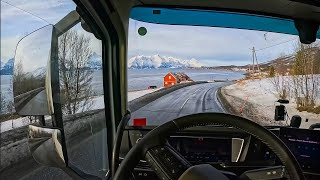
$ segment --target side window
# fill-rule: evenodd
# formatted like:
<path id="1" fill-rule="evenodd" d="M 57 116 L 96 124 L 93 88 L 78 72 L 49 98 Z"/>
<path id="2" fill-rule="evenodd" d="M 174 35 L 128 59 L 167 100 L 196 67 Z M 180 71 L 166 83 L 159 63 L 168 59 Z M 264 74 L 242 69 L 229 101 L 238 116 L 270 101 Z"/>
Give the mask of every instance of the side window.
<path id="1" fill-rule="evenodd" d="M 97 176 L 104 177 L 109 168 L 108 164 L 106 134 L 106 125 L 102 75 L 102 44 L 101 40 L 96 39 L 94 35 L 87 32 L 79 24 L 60 36 L 58 40 L 58 47 L 60 91 L 60 97 L 62 110 L 65 135 L 70 167 L 74 166 L 84 172 Z"/>

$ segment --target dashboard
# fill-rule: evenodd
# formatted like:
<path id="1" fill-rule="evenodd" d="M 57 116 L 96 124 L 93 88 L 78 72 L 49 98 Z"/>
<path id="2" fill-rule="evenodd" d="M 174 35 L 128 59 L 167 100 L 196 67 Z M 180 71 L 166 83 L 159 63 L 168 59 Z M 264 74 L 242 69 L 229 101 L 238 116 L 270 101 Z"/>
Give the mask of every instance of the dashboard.
<path id="1" fill-rule="evenodd" d="M 294 155 L 299 163 L 302 169 L 305 171 L 312 173 L 320 173 L 320 131 L 316 130 L 301 129 L 291 128 L 280 128 L 280 136 L 279 134 L 280 139 L 284 142 Z"/>
<path id="2" fill-rule="evenodd" d="M 205 162 L 205 163 L 226 162 L 231 162 L 233 158 L 232 157 L 232 138 L 222 138 L 208 137 L 186 136 L 171 136 L 168 142 L 175 149 L 187 160 L 192 163 Z M 242 141 L 242 139 L 239 140 Z"/>
<path id="3" fill-rule="evenodd" d="M 258 139 L 240 130 L 229 127 L 215 126 L 208 126 L 206 127 L 195 127 L 187 129 L 183 131 L 172 134 L 168 140 L 168 143 L 186 159 L 192 164 L 210 164 L 218 169 L 232 172 L 239 175 L 246 171 L 266 167 L 281 165 L 280 161 L 274 153 L 263 143 Z M 290 149 L 297 159 L 304 172 L 307 179 L 320 179 L 320 131 L 315 130 L 299 129 L 287 127 L 269 127 L 269 130 L 278 136 Z M 155 127 L 127 127 L 125 131 L 119 156 L 124 157 L 131 147 L 143 137 L 147 133 Z M 157 179 L 155 174 L 143 159 L 137 166 L 134 173 L 136 179 Z"/>

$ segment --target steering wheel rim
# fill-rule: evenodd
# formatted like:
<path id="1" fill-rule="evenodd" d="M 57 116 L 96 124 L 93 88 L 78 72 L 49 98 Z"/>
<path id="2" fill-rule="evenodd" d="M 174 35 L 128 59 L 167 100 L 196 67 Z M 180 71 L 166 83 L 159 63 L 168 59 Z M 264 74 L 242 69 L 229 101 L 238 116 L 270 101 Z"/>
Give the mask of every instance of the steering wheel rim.
<path id="1" fill-rule="evenodd" d="M 165 144 L 166 140 L 171 134 L 184 129 L 196 126 L 217 125 L 231 126 L 235 128 L 239 129 L 255 137 L 260 140 L 268 146 L 278 157 L 284 166 L 286 167 L 287 173 L 291 179 L 295 180 L 295 179 L 299 180 L 304 179 L 304 176 L 301 167 L 292 153 L 288 148 L 278 137 L 268 130 L 262 126 L 256 123 L 245 118 L 233 115 L 222 113 L 200 113 L 198 114 L 194 114 L 181 117 L 165 123 L 159 126 L 151 131 L 147 134 L 134 146 L 130 150 L 120 165 L 115 174 L 114 179 L 119 180 L 123 180 L 128 178 L 139 160 L 144 158 L 148 150 L 161 144 Z"/>

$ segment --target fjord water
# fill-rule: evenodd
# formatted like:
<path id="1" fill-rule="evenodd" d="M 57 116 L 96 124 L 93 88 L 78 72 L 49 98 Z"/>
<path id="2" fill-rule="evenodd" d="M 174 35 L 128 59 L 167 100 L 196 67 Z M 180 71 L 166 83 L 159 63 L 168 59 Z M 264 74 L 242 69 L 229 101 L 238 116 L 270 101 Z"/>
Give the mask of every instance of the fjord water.
<path id="1" fill-rule="evenodd" d="M 230 80 L 228 81 L 240 79 L 244 77 L 243 72 L 239 71 L 234 71 L 212 70 L 200 70 L 178 69 L 128 69 L 128 91 L 148 89 L 148 86 L 152 86 L 163 87 L 163 78 L 167 73 L 172 72 L 183 72 L 187 74 L 192 80 L 197 81 L 202 81 L 225 80 Z M 1 90 L 3 97 L 6 101 L 13 101 L 12 86 L 12 75 L 1 75 Z M 103 95 L 103 87 L 102 70 L 95 70 L 93 74 L 92 84 L 94 95 Z"/>
<path id="2" fill-rule="evenodd" d="M 128 69 L 128 89 L 129 91 L 147 89 L 148 86 L 153 86 L 162 87 L 163 85 L 163 78 L 167 73 L 172 72 L 182 72 L 188 75 L 192 80 L 197 81 L 212 81 L 216 80 L 229 81 L 240 79 L 244 77 L 244 72 L 238 71 L 213 70 L 201 70 L 181 69 Z"/>

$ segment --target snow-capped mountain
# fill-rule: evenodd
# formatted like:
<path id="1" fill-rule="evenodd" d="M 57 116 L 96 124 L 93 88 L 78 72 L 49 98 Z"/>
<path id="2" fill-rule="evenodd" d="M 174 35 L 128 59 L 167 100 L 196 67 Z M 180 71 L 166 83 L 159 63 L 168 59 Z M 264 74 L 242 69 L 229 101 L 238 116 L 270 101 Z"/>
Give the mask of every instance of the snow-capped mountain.
<path id="1" fill-rule="evenodd" d="M 3 63 L 1 60 L 1 75 L 12 75 L 13 73 L 14 59 L 13 58 L 9 59 L 6 63 Z"/>
<path id="2" fill-rule="evenodd" d="M 189 60 L 185 60 L 173 57 L 161 56 L 160 55 L 146 56 L 140 55 L 142 56 L 135 56 L 129 59 L 128 62 L 128 68 L 137 69 L 146 69 L 169 68 L 179 68 L 198 67 L 202 67 L 202 64 L 200 62 L 193 58 Z M 87 67 L 94 70 L 101 70 L 102 68 L 102 57 L 96 53 L 94 52 L 93 54 L 89 56 L 87 64 Z M 14 59 L 12 58 L 6 63 L 1 62 L 1 75 L 12 75 L 13 71 Z M 45 75 L 46 71 L 46 67 L 41 67 L 32 72 L 32 76 L 36 77 Z"/>
<path id="3" fill-rule="evenodd" d="M 157 55 L 150 56 L 138 55 L 140 56 L 135 56 L 129 59 L 128 62 L 128 68 L 137 69 L 148 69 L 167 68 L 178 68 L 197 67 L 201 67 L 202 65 L 200 62 L 193 58 L 189 60 L 185 60 L 177 58 Z"/>
<path id="4" fill-rule="evenodd" d="M 88 63 L 87 64 L 90 69 L 99 70 L 103 69 L 102 68 L 102 57 L 96 53 L 94 52 L 93 54 L 89 56 L 88 61 Z"/>
<path id="5" fill-rule="evenodd" d="M 28 75 L 31 76 L 31 75 L 36 78 L 40 78 L 40 79 L 44 77 L 45 77 L 47 69 L 46 67 L 40 67 L 35 70 L 26 74 L 28 77 Z"/>
<path id="6" fill-rule="evenodd" d="M 1 69 L 2 69 L 5 64 L 1 59 L 0 61 Z"/>

